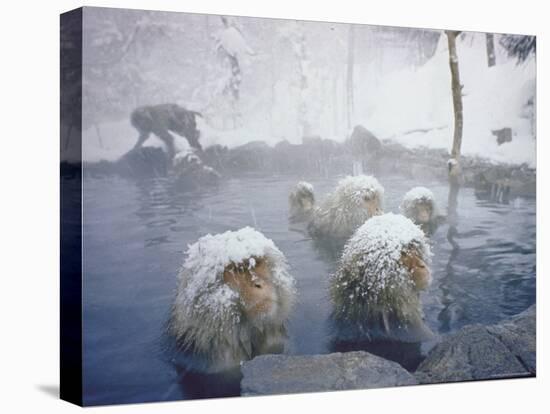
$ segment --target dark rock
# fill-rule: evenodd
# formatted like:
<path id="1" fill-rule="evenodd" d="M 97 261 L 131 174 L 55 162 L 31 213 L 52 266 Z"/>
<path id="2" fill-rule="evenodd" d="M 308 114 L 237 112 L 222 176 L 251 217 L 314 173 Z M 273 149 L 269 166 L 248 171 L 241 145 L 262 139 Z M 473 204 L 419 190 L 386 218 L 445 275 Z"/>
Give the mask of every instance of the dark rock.
<path id="1" fill-rule="evenodd" d="M 204 163 L 216 169 L 220 172 L 224 172 L 229 152 L 229 150 L 226 146 L 222 146 L 217 144 L 209 147 L 205 148 L 201 155 L 201 157 Z"/>
<path id="2" fill-rule="evenodd" d="M 531 376 L 536 374 L 536 363 L 535 304 L 522 313 L 511 319 L 492 326 L 470 325 L 447 337 L 429 352 L 426 358 L 420 365 L 415 374 L 420 383 L 431 383 L 488 379 L 524 376 Z"/>
<path id="3" fill-rule="evenodd" d="M 169 164 L 168 156 L 166 154 L 161 148 L 155 147 L 142 147 L 133 149 L 121 157 L 115 164 L 114 168 L 120 175 L 129 176 L 136 178 L 145 177 L 162 177 L 167 175 Z"/>
<path id="4" fill-rule="evenodd" d="M 241 395 L 258 395 L 325 391 L 388 387 L 403 385 L 413 385 L 417 383 L 414 377 L 398 364 L 365 352 L 336 353 L 325 355 L 302 356 L 266 355 L 257 357 L 250 361 L 244 363 L 241 368 L 243 375 L 241 383 Z"/>
<path id="5" fill-rule="evenodd" d="M 508 127 L 507 127 L 496 130 L 492 130 L 491 132 L 497 139 L 497 141 L 498 145 L 502 145 L 504 143 L 513 141 L 512 140 L 512 129 Z"/>
<path id="6" fill-rule="evenodd" d="M 231 171 L 237 172 L 254 171 L 269 169 L 270 165 L 270 159 L 272 155 L 272 149 L 263 141 L 253 141 L 246 144 L 230 149 L 226 161 L 226 168 Z"/>
<path id="7" fill-rule="evenodd" d="M 488 332 L 497 337 L 514 355 L 531 374 L 536 374 L 536 307 L 534 305 L 523 312 L 509 320 L 493 326 L 488 326 Z"/>

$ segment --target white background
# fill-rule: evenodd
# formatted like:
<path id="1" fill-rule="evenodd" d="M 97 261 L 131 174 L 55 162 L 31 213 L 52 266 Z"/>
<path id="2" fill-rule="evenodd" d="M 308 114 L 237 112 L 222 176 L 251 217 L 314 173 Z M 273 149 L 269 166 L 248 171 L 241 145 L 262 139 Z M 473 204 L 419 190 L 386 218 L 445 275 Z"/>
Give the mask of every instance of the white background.
<path id="1" fill-rule="evenodd" d="M 64 0 L 54 2 L 10 0 L 3 2 L 0 17 L 0 178 L 0 241 L 0 409 L 5 413 L 31 412 L 52 413 L 75 412 L 78 408 L 57 399 L 58 379 L 58 299 L 59 215 L 58 164 L 59 13 L 81 6 L 81 2 Z M 158 413 L 191 411 L 227 413 L 255 410 L 263 413 L 313 411 L 329 412 L 357 411 L 373 413 L 399 411 L 433 413 L 491 412 L 496 413 L 542 412 L 549 409 L 549 380 L 547 332 L 542 326 L 549 321 L 545 304 L 548 294 L 545 272 L 548 267 L 548 219 L 544 226 L 540 217 L 548 211 L 548 197 L 543 187 L 548 188 L 548 168 L 544 162 L 550 154 L 548 150 L 548 74 L 550 70 L 548 57 L 549 23 L 544 1 L 525 0 L 503 1 L 384 0 L 379 2 L 340 0 L 328 3 L 318 1 L 280 0 L 273 1 L 217 0 L 158 1 L 146 0 L 90 2 L 85 5 L 92 5 L 302 19 L 533 34 L 537 34 L 538 86 L 538 252 L 537 260 L 538 326 L 538 379 L 497 381 L 274 397 L 221 399 L 215 400 L 124 406 L 102 408 L 105 412 L 138 413 L 153 412 Z"/>

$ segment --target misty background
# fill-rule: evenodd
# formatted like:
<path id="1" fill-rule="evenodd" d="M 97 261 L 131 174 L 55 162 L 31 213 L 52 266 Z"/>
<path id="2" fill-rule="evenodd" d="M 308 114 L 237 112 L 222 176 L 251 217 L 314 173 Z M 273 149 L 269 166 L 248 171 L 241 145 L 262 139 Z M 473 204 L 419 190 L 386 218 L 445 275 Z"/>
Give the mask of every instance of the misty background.
<path id="1" fill-rule="evenodd" d="M 199 120 L 203 146 L 219 144 L 229 148 L 259 140 L 272 145 L 284 140 L 298 144 L 305 137 L 317 136 L 343 142 L 354 125 L 361 123 L 381 139 L 390 139 L 408 147 L 450 148 L 452 142 L 453 116 L 451 84 L 446 35 L 440 30 L 403 28 L 289 20 L 98 8 L 84 8 L 83 46 L 83 161 L 115 160 L 133 147 L 138 135 L 129 122 L 130 111 L 139 106 L 171 102 L 201 112 L 205 118 Z M 465 155 L 479 155 L 494 161 L 535 166 L 534 103 L 536 68 L 534 54 L 521 63 L 501 45 L 504 35 L 494 34 L 495 64 L 489 68 L 485 33 L 464 32 L 458 37 L 457 44 L 464 105 L 464 135 L 462 151 Z M 227 91 L 233 76 L 230 56 L 238 60 L 239 71 L 238 100 Z M 499 146 L 491 130 L 512 128 L 513 141 Z M 152 136 L 145 145 L 162 146 L 160 140 Z M 178 147 L 183 150 L 188 147 L 185 139 L 176 137 Z"/>

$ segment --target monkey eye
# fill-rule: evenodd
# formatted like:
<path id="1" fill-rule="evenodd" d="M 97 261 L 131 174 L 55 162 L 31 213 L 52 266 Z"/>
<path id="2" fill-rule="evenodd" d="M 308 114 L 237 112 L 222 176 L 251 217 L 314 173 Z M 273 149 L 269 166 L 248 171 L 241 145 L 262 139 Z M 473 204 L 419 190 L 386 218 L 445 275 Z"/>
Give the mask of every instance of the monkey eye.
<path id="1" fill-rule="evenodd" d="M 260 289 L 262 288 L 262 285 L 260 283 L 256 282 L 254 282 L 254 287 Z"/>
<path id="2" fill-rule="evenodd" d="M 422 269 L 426 268 L 426 267 L 425 263 L 421 262 L 420 261 L 417 265 L 417 267 Z"/>

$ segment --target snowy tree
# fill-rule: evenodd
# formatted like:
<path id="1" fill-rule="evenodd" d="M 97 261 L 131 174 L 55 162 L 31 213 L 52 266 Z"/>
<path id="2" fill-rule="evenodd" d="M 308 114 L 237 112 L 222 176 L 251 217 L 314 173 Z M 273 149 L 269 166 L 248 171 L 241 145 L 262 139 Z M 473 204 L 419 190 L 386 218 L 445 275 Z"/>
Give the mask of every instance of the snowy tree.
<path id="1" fill-rule="evenodd" d="M 453 99 L 454 117 L 454 130 L 453 143 L 451 153 L 452 160 L 449 165 L 449 171 L 458 170 L 463 129 L 463 116 L 462 87 L 460 80 L 458 56 L 456 46 L 456 39 L 460 32 L 456 31 L 445 31 L 448 39 L 449 61 L 451 76 L 451 83 Z"/>
<path id="2" fill-rule="evenodd" d="M 236 128 L 240 114 L 237 107 L 240 99 L 240 91 L 242 79 L 242 70 L 240 61 L 245 54 L 254 55 L 255 53 L 248 45 L 243 36 L 242 31 L 237 28 L 235 23 L 232 24 L 228 17 L 220 16 L 224 27 L 220 33 L 217 40 L 216 49 L 220 56 L 224 64 L 229 70 L 229 74 L 224 85 L 223 94 L 228 101 L 232 111 L 233 121 L 233 126 Z"/>
<path id="3" fill-rule="evenodd" d="M 495 66 L 496 62 L 495 50 L 494 35 L 493 33 L 486 33 L 486 44 L 487 52 L 488 66 L 490 67 Z"/>
<path id="4" fill-rule="evenodd" d="M 518 63 L 526 61 L 530 56 L 534 56 L 536 52 L 536 36 L 514 35 L 503 35 L 500 40 L 500 44 L 507 52 L 510 57 L 515 57 Z"/>

